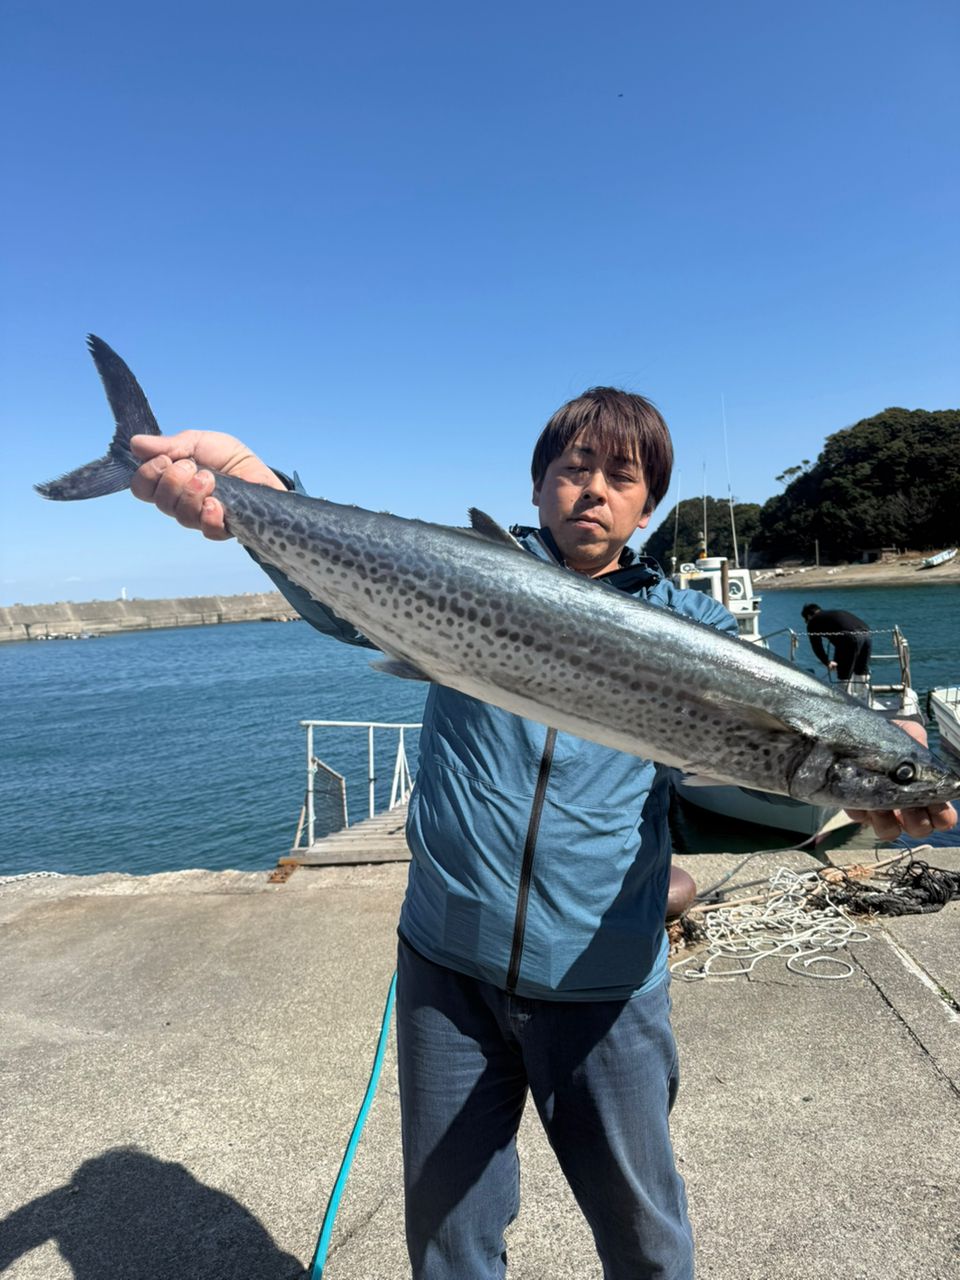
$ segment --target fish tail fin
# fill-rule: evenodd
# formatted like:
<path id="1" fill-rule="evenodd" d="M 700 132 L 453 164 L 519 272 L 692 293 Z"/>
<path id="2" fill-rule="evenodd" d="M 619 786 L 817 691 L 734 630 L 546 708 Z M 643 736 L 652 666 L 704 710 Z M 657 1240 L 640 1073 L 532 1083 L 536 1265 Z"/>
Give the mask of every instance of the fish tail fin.
<path id="1" fill-rule="evenodd" d="M 99 373 L 115 419 L 116 429 L 107 454 L 54 480 L 33 486 L 42 496 L 55 500 L 78 500 L 103 496 L 126 489 L 140 464 L 129 448 L 130 437 L 136 434 L 161 435 L 160 430 L 146 397 L 126 363 L 101 339 L 91 334 L 87 340 L 89 350 Z"/>
<path id="2" fill-rule="evenodd" d="M 93 498 L 117 492 L 129 487 L 136 465 L 117 458 L 109 453 L 102 458 L 84 465 L 54 480 L 34 485 L 34 489 L 42 496 L 49 499 L 66 501 Z"/>

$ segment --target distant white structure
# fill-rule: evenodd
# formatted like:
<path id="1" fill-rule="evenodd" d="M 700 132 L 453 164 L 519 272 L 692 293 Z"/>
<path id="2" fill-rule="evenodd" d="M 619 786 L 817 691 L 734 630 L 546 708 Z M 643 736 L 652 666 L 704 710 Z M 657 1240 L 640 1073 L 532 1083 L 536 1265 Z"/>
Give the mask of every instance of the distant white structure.
<path id="1" fill-rule="evenodd" d="M 120 594 L 120 599 L 126 602 L 127 596 L 127 592 L 126 587 L 122 587 Z"/>

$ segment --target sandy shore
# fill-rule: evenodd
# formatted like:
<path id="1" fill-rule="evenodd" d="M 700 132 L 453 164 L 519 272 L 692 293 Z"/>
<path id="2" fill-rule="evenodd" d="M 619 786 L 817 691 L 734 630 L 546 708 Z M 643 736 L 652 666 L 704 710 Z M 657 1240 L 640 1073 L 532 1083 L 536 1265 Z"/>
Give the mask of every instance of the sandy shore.
<path id="1" fill-rule="evenodd" d="M 773 570 L 758 570 L 752 573 L 754 584 L 764 592 L 780 589 L 823 588 L 859 586 L 898 587 L 960 584 L 960 555 L 944 565 L 922 571 L 919 566 L 925 556 L 921 552 L 904 554 L 893 560 L 880 563 L 821 566 L 806 565 L 785 569 L 780 573 Z"/>

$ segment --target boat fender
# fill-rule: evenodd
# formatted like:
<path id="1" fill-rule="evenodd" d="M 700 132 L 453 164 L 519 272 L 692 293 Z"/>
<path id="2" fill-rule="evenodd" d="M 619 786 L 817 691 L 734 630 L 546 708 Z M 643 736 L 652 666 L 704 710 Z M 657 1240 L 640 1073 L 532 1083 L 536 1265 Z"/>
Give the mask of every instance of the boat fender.
<path id="1" fill-rule="evenodd" d="M 671 866 L 666 912 L 666 920 L 670 921 L 676 919 L 689 909 L 695 898 L 697 891 L 695 881 L 686 871 L 675 865 Z"/>

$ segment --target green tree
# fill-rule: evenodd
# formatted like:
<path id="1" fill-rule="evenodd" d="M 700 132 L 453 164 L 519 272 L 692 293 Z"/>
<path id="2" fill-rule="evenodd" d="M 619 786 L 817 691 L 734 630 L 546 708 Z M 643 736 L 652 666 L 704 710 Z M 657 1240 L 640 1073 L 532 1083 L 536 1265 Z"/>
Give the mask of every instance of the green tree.
<path id="1" fill-rule="evenodd" d="M 811 464 L 809 459 L 804 459 L 800 465 L 795 465 L 787 468 L 779 475 L 774 478 L 779 483 L 785 483 L 802 474 L 809 468 Z"/>
<path id="2" fill-rule="evenodd" d="M 927 411 L 890 408 L 829 436 L 815 463 L 807 469 L 790 467 L 776 479 L 789 481 L 784 491 L 768 500 L 761 509 L 756 549 L 770 562 L 794 554 L 812 558 L 814 541 L 818 541 L 822 560 L 859 558 L 862 551 L 884 545 L 923 550 L 956 544 L 960 539 L 960 410 Z"/>

